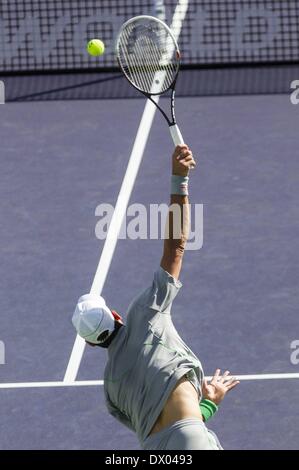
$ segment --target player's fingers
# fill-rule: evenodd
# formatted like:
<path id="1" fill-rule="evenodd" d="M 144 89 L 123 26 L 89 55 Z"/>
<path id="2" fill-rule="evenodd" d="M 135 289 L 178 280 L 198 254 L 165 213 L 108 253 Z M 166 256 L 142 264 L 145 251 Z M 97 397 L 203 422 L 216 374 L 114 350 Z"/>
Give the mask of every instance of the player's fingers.
<path id="1" fill-rule="evenodd" d="M 182 161 L 183 165 L 188 167 L 189 168 L 195 168 L 196 164 L 195 159 L 194 161 L 193 157 L 188 157 Z"/>
<path id="2" fill-rule="evenodd" d="M 221 370 L 220 369 L 216 369 L 216 370 L 213 377 L 211 381 L 211 383 L 216 383 L 221 372 Z"/>
<path id="3" fill-rule="evenodd" d="M 186 149 L 183 150 L 178 154 L 177 158 L 178 160 L 182 160 L 182 159 L 186 158 L 191 155 L 192 157 L 192 152 L 190 150 Z"/>
<path id="4" fill-rule="evenodd" d="M 183 166 L 188 169 L 194 168 L 196 167 L 196 163 L 191 160 L 192 161 L 188 162 L 183 161 L 182 166 Z"/>
<path id="5" fill-rule="evenodd" d="M 227 390 L 229 391 L 237 386 L 240 382 L 241 381 L 235 380 L 233 382 L 227 385 Z"/>
<path id="6" fill-rule="evenodd" d="M 184 144 L 180 144 L 176 146 L 176 149 L 180 149 L 189 148 L 187 144 L 183 143 Z"/>
<path id="7" fill-rule="evenodd" d="M 206 378 L 204 378 L 202 387 L 204 391 L 205 389 L 206 391 L 206 389 L 208 386 L 208 382 Z"/>
<path id="8" fill-rule="evenodd" d="M 181 161 L 186 162 L 188 162 L 192 160 L 193 158 L 192 154 L 190 154 L 181 159 Z"/>
<path id="9" fill-rule="evenodd" d="M 190 164 L 190 169 L 195 169 L 196 167 L 196 161 L 193 159 Z"/>
<path id="10" fill-rule="evenodd" d="M 226 377 L 223 382 L 224 385 L 227 386 L 231 384 L 233 382 L 237 380 L 236 377 L 233 377 L 229 376 L 231 377 Z"/>
<path id="11" fill-rule="evenodd" d="M 185 150 L 189 149 L 187 148 L 189 147 L 185 144 L 180 145 L 176 146 L 175 150 L 175 154 L 178 155 Z"/>
<path id="12" fill-rule="evenodd" d="M 223 374 L 221 378 L 220 377 L 219 382 L 224 383 L 227 377 L 230 373 L 227 369 Z"/>

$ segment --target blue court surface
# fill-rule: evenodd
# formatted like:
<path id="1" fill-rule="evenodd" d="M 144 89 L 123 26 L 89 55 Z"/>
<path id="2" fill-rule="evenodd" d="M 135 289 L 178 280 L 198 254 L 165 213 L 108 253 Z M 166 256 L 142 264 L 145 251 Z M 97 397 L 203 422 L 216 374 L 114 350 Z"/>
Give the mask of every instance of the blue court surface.
<path id="1" fill-rule="evenodd" d="M 5 350 L 5 364 L 0 365 L 1 449 L 139 449 L 136 436 L 107 414 L 101 381 L 107 353 L 97 348 L 86 348 L 75 385 L 62 384 L 75 339 L 71 318 L 78 297 L 89 291 L 104 243 L 95 237 L 97 218 L 94 211 L 100 203 L 115 204 L 132 148 L 145 103 L 144 99 L 112 100 L 9 103 L 0 107 L 1 171 L 0 195 L 1 199 L 0 265 L 1 291 L 0 339 Z M 190 202 L 204 205 L 203 246 L 200 250 L 186 251 L 181 278 L 183 287 L 173 306 L 173 320 L 183 339 L 201 359 L 206 374 L 211 375 L 217 366 L 242 376 L 241 384 L 225 399 L 218 414 L 208 425 L 217 433 L 224 449 L 297 449 L 299 422 L 298 386 L 299 374 L 298 354 L 290 346 L 298 339 L 299 268 L 298 107 L 292 105 L 288 94 L 274 95 L 177 98 L 177 113 L 185 139 L 197 157 L 197 168 L 191 176 Z M 133 297 L 149 285 L 162 255 L 162 240 L 127 239 L 118 241 L 103 293 L 108 304 L 123 315 Z M 150 204 L 169 203 L 172 143 L 163 118 L 157 113 L 145 151 L 130 203 Z"/>

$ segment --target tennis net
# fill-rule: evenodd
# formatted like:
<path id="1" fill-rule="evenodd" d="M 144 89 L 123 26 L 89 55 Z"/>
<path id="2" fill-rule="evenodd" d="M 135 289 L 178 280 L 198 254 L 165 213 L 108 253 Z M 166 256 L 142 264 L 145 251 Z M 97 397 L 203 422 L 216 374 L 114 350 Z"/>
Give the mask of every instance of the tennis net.
<path id="1" fill-rule="evenodd" d="M 71 87 L 67 96 L 72 97 L 71 89 L 78 91 L 77 80 L 81 80 L 82 72 L 103 72 L 104 76 L 93 78 L 107 80 L 112 72 L 117 71 L 114 49 L 116 37 L 122 23 L 129 18 L 141 14 L 157 15 L 170 25 L 178 0 L 136 0 L 64 0 L 3 0 L 0 4 L 0 69 L 3 75 L 30 74 L 34 77 L 41 73 L 55 75 L 55 82 L 59 88 Z M 296 64 L 299 57 L 299 2 L 295 0 L 179 0 L 188 3 L 187 13 L 179 41 L 182 57 L 183 68 L 238 67 L 261 64 L 269 66 L 274 81 L 274 65 Z M 93 58 L 88 55 L 85 48 L 87 41 L 95 36 L 100 38 L 106 43 L 106 52 L 101 58 Z M 30 94 L 30 80 L 22 80 L 19 96 Z M 111 87 L 116 95 L 119 81 L 113 73 Z M 12 81 L 8 80 L 8 99 L 17 93 L 11 95 L 10 88 Z M 187 76 L 195 79 L 197 73 L 188 73 Z M 252 67 L 250 74 L 257 73 L 258 68 Z M 191 88 L 199 91 L 196 85 L 192 84 Z M 105 90 L 108 98 L 108 88 L 106 83 Z M 67 74 L 72 71 L 75 78 Z M 123 94 L 123 84 L 119 92 Z"/>

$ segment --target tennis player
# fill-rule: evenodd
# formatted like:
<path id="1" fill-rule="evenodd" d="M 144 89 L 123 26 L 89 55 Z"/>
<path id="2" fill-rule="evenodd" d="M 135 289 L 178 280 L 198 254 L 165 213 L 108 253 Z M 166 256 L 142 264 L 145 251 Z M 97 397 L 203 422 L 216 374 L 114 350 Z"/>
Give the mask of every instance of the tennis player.
<path id="1" fill-rule="evenodd" d="M 107 407 L 113 416 L 137 434 L 142 449 L 153 450 L 218 450 L 222 448 L 215 434 L 207 428 L 205 423 L 217 410 L 220 403 L 228 391 L 234 388 L 239 382 L 226 371 L 223 376 L 218 368 L 209 384 L 205 379 L 201 363 L 195 355 L 183 341 L 174 327 L 171 316 L 172 304 L 181 287 L 179 279 L 189 227 L 189 211 L 188 190 L 189 170 L 195 163 L 192 153 L 186 145 L 176 146 L 172 159 L 171 204 L 167 223 L 169 234 L 165 238 L 163 255 L 160 266 L 154 274 L 152 284 L 135 298 L 128 309 L 126 326 L 115 311 L 109 309 L 102 297 L 88 294 L 80 298 L 73 316 L 73 323 L 79 335 L 83 337 L 88 344 L 108 349 L 108 360 L 104 375 L 104 389 Z M 188 311 L 185 311 L 186 321 L 188 321 Z"/>

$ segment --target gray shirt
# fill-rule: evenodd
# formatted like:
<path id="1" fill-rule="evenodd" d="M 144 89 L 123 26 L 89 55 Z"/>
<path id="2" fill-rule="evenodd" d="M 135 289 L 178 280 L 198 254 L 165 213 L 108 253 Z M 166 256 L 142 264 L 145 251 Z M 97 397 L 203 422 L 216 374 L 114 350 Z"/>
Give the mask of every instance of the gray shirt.
<path id="1" fill-rule="evenodd" d="M 172 303 L 182 284 L 161 268 L 155 273 L 152 285 L 133 300 L 128 310 L 126 327 L 121 328 L 108 349 L 108 360 L 104 374 L 104 387 L 106 402 L 109 412 L 116 418 L 136 433 L 142 443 L 150 432 L 176 383 L 182 376 L 186 375 L 198 391 L 200 401 L 203 375 L 201 363 L 180 337 L 174 326 L 170 315 Z"/>

